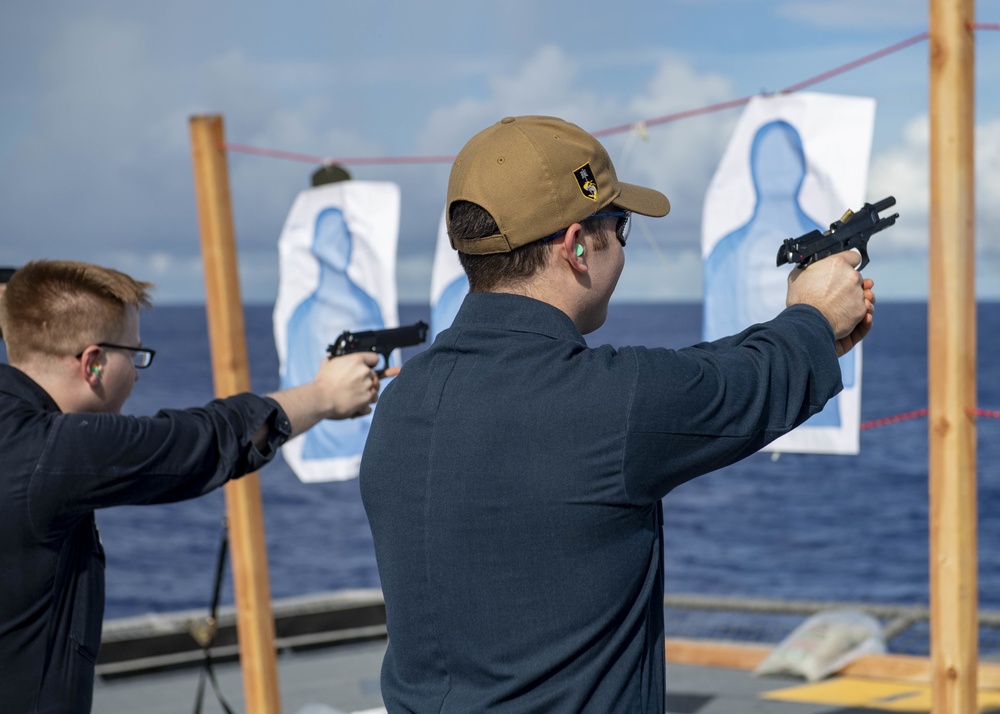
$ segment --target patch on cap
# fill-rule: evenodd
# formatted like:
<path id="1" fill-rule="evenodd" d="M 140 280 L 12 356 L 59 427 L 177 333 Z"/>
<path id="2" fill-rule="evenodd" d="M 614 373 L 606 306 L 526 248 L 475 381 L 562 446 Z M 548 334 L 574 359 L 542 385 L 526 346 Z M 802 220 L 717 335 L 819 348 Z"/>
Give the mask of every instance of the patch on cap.
<path id="1" fill-rule="evenodd" d="M 598 187 L 589 162 L 575 170 L 574 174 L 585 198 L 595 202 L 598 200 Z"/>

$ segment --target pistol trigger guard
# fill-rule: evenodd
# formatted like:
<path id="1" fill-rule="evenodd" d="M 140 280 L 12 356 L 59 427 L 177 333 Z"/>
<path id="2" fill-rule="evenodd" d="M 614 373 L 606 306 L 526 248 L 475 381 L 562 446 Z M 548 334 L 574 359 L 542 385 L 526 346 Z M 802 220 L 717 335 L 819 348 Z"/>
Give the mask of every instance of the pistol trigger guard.
<path id="1" fill-rule="evenodd" d="M 860 264 L 856 270 L 860 272 L 870 263 L 869 258 L 866 247 L 859 247 L 858 250 L 861 256 L 862 260 Z"/>

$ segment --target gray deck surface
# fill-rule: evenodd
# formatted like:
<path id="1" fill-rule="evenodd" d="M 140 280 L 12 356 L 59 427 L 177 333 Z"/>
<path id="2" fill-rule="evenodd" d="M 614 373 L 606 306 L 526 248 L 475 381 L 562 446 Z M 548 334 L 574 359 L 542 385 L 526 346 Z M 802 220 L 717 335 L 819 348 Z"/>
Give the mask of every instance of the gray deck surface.
<path id="1" fill-rule="evenodd" d="M 282 714 L 345 714 L 385 712 L 379 690 L 379 674 L 386 643 L 384 603 L 379 589 L 326 592 L 274 602 Z M 668 663 L 667 670 L 667 714 L 861 714 L 867 712 L 930 712 L 930 685 L 838 676 L 812 685 L 791 677 L 758 678 L 750 671 Z M 194 712 L 201 672 L 200 654 L 188 627 L 205 614 L 199 611 L 165 613 L 105 622 L 100 672 L 110 675 L 187 662 L 185 667 L 96 680 L 93 712 L 97 714 L 143 713 L 164 714 Z M 672 595 L 664 600 L 670 637 L 726 643 L 736 636 L 734 644 L 745 643 L 744 632 L 756 635 L 756 644 L 778 643 L 807 616 L 833 608 L 833 603 L 752 601 L 736 598 Z M 882 621 L 910 623 L 893 635 L 895 642 L 927 644 L 926 608 L 856 605 Z M 214 665 L 224 697 L 236 714 L 245 711 L 240 670 L 234 659 Z M 230 606 L 219 608 L 214 653 L 221 657 L 236 657 L 236 610 Z M 981 660 L 997 661 L 1000 613 L 981 613 Z M 979 691 L 980 714 L 1000 713 L 1000 690 Z M 206 685 L 202 714 L 224 712 L 210 686 Z"/>
<path id="2" fill-rule="evenodd" d="M 301 652 L 283 653 L 278 659 L 283 714 L 332 714 L 383 711 L 378 681 L 385 640 L 377 640 Z M 669 664 L 667 668 L 667 713 L 672 714 L 857 714 L 879 710 L 862 708 L 845 708 L 841 705 L 779 702 L 762 699 L 761 693 L 803 684 L 800 679 L 758 678 L 748 671 Z M 95 682 L 94 714 L 189 714 L 193 710 L 201 670 L 188 669 Z M 222 692 L 234 712 L 245 712 L 239 668 L 236 663 L 216 664 L 215 669 Z M 223 711 L 210 687 L 206 686 L 203 714 L 213 714 Z"/>
<path id="3" fill-rule="evenodd" d="M 337 712 L 355 712 L 382 707 L 379 685 L 379 672 L 385 648 L 384 639 L 371 642 L 343 645 L 304 652 L 285 652 L 278 659 L 279 682 L 283 714 L 333 714 Z M 200 673 L 196 667 L 179 670 L 105 680 L 98 679 L 95 683 L 93 714 L 190 714 L 194 709 Z M 223 696 L 235 713 L 245 711 L 239 665 L 234 662 L 213 665 Z M 210 685 L 206 684 L 202 714 L 213 714 L 223 711 Z"/>

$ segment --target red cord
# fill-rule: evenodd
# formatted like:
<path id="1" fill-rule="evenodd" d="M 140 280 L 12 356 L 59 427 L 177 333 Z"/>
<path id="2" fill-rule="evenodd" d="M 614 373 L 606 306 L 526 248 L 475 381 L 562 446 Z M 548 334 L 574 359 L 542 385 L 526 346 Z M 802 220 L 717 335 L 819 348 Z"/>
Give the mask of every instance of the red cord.
<path id="1" fill-rule="evenodd" d="M 370 157 L 333 158 L 226 143 L 224 148 L 231 151 L 299 161 L 322 165 L 334 164 L 351 165 L 385 165 L 443 163 L 451 163 L 455 156 Z M 624 124 L 593 132 L 593 136 L 599 138 L 613 134 L 631 131 L 636 125 L 654 126 L 745 105 L 751 100 L 752 95 L 703 107 L 674 113 L 638 122 Z M 927 39 L 930 33 L 924 32 L 871 54 L 783 89 L 778 93 L 792 93 L 873 61 Z M 982 24 L 974 25 L 973 29 L 1000 29 L 1000 25 Z"/>
<path id="2" fill-rule="evenodd" d="M 868 429 L 895 423 L 921 417 L 928 415 L 929 410 L 926 408 L 893 416 L 861 423 L 859 428 L 863 431 Z M 1000 419 L 1000 410 L 989 410 L 977 408 L 971 408 L 966 411 L 971 415 L 979 417 L 992 418 L 996 418 Z"/>
<path id="3" fill-rule="evenodd" d="M 286 151 L 254 147 L 241 144 L 225 143 L 224 148 L 230 151 L 298 161 L 314 164 L 325 165 L 331 164 L 352 165 L 443 163 L 450 163 L 454 160 L 454 156 L 379 157 L 331 158 Z"/>
<path id="4" fill-rule="evenodd" d="M 858 429 L 864 430 L 925 416 L 929 413 L 927 408 L 922 409 L 898 415 L 870 421 L 862 423 Z"/>
<path id="5" fill-rule="evenodd" d="M 929 33 L 925 32 L 849 63 L 816 76 L 782 90 L 783 93 L 792 93 L 875 60 L 925 40 L 929 37 Z"/>

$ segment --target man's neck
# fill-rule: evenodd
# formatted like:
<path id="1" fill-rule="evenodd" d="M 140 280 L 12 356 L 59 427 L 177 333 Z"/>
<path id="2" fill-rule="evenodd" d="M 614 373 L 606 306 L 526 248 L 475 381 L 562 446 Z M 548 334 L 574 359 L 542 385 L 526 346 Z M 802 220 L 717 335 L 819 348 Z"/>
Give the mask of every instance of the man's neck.
<path id="1" fill-rule="evenodd" d="M 558 309 L 567 315 L 580 330 L 578 316 L 572 305 L 572 290 L 561 290 L 549 281 L 535 278 L 518 284 L 494 287 L 490 292 L 517 295 L 534 299 L 548 304 Z"/>
<path id="2" fill-rule="evenodd" d="M 38 358 L 27 361 L 10 364 L 26 375 L 42 388 L 53 400 L 63 413 L 72 413 L 86 410 L 80 408 L 79 400 L 73 396 L 75 391 L 72 376 L 67 371 L 67 366 L 62 364 L 62 358 Z"/>

